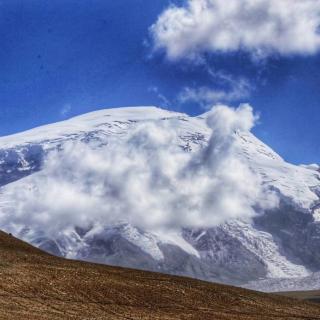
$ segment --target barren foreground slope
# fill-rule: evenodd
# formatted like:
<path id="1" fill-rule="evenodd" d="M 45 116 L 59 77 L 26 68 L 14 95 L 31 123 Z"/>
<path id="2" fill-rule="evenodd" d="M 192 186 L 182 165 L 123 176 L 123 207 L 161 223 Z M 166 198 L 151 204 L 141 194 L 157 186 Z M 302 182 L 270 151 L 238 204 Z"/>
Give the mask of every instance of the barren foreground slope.
<path id="1" fill-rule="evenodd" d="M 51 256 L 0 231 L 0 319 L 159 319 L 263 319 L 320 319 L 320 306 L 284 297 L 253 292 L 241 289 L 183 278 L 147 272 L 124 269 L 67 260 Z"/>

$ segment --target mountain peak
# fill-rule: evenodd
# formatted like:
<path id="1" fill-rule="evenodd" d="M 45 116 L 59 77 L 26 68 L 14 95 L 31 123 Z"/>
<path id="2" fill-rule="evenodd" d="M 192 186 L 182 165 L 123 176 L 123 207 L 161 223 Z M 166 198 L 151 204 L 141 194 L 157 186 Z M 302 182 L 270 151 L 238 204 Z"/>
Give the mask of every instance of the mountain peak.
<path id="1" fill-rule="evenodd" d="M 127 107 L 100 110 L 10 136 L 0 138 L 0 227 L 49 252 L 66 257 L 190 276 L 210 280 L 242 285 L 263 279 L 308 277 L 315 270 L 320 270 L 320 258 L 318 254 L 320 234 L 318 230 L 319 215 L 320 174 L 316 167 L 296 166 L 286 162 L 269 147 L 248 131 L 233 132 L 231 140 L 226 140 L 222 148 L 218 141 L 210 141 L 215 131 L 207 125 L 206 115 L 195 117 L 154 107 Z M 162 221 L 168 217 L 169 209 L 175 212 L 164 222 L 193 221 L 187 228 L 180 227 L 168 236 L 168 232 L 148 229 L 145 223 L 158 214 L 156 218 Z M 267 194 L 277 195 L 279 205 L 262 209 L 264 202 L 253 202 L 243 210 L 245 219 L 240 219 L 237 211 L 244 201 L 254 198 L 260 188 Z M 230 221 L 220 220 L 223 207 L 210 206 L 214 200 L 222 200 L 221 189 L 230 201 L 223 202 L 233 215 Z M 113 216 L 128 223 L 128 228 L 119 227 L 116 220 L 109 220 L 111 207 Z M 230 181 L 241 191 L 238 198 L 235 189 L 226 187 Z M 192 208 L 201 208 L 201 216 L 190 214 Z M 196 171 L 203 160 L 207 161 L 205 169 Z M 218 143 L 218 148 L 212 151 L 212 142 Z M 212 162 L 218 161 L 220 173 Z M 198 223 L 200 218 L 206 220 L 206 225 Z M 153 132 L 139 132 L 141 123 L 143 129 Z M 126 166 L 133 166 L 134 170 L 125 170 Z M 69 145 L 81 148 L 70 150 Z M 53 226 L 59 230 L 55 233 L 51 230 Z"/>

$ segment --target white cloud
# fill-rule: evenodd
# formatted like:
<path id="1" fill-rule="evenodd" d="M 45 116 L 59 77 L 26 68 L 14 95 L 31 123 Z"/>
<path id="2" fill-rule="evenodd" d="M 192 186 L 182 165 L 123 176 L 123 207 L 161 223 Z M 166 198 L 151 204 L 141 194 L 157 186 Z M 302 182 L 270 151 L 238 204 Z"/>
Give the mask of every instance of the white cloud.
<path id="1" fill-rule="evenodd" d="M 165 95 L 160 92 L 158 87 L 156 86 L 150 86 L 148 89 L 148 91 L 154 93 L 160 102 L 162 104 L 159 106 L 167 108 L 170 106 L 170 102 Z"/>
<path id="2" fill-rule="evenodd" d="M 135 130 L 123 138 L 116 137 L 108 139 L 108 144 L 99 148 L 81 143 L 65 145 L 62 151 L 56 151 L 50 154 L 42 171 L 5 187 L 2 191 L 1 201 L 10 204 L 1 209 L 0 224 L 4 229 L 16 232 L 18 227 L 28 226 L 37 231 L 44 231 L 48 234 L 58 232 L 74 226 L 103 225 L 121 221 L 129 222 L 137 226 L 151 229 L 189 226 L 193 227 L 214 226 L 229 219 L 253 217 L 256 213 L 254 208 L 257 204 L 264 209 L 278 205 L 275 196 L 264 188 L 259 178 L 238 155 L 235 132 L 251 130 L 256 119 L 249 105 L 242 105 L 236 110 L 220 104 L 207 113 L 207 125 L 213 132 L 206 148 L 199 151 L 190 153 L 182 150 L 177 142 L 178 138 L 174 123 L 157 120 L 138 125 Z"/>
<path id="3" fill-rule="evenodd" d="M 320 18 L 320 0 L 314 0 L 192 0 L 188 0 L 184 7 L 171 6 L 161 14 L 155 24 L 151 27 L 151 31 L 156 49 L 165 49 L 168 58 L 173 60 L 185 57 L 194 58 L 205 52 L 230 52 L 240 50 L 248 51 L 254 55 L 265 55 L 276 53 L 283 55 L 300 54 L 314 54 L 320 49 L 320 36 L 319 32 Z"/>
<path id="4" fill-rule="evenodd" d="M 70 112 L 72 108 L 70 104 L 65 104 L 60 111 L 60 114 L 62 117 L 66 117 Z"/>
<path id="5" fill-rule="evenodd" d="M 230 75 L 220 72 L 213 73 L 209 67 L 209 72 L 213 78 L 217 81 L 220 86 L 220 88 L 210 87 L 186 87 L 179 93 L 178 97 L 178 101 L 182 103 L 191 102 L 195 102 L 199 104 L 205 108 L 211 108 L 213 104 L 220 103 L 226 103 L 236 101 L 247 98 L 250 96 L 252 90 L 252 86 L 249 81 L 244 78 L 235 78 Z M 223 88 L 221 88 L 222 84 Z"/>

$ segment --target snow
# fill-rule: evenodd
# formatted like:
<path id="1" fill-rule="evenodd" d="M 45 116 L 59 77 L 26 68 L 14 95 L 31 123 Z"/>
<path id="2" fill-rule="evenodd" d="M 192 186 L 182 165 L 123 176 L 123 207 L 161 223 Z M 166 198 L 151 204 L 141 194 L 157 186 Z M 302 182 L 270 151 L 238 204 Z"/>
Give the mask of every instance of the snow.
<path id="1" fill-rule="evenodd" d="M 251 282 L 243 286 L 243 287 L 254 290 L 266 292 L 277 292 L 300 291 L 306 291 L 319 290 L 320 278 L 320 272 L 316 272 L 308 276 L 299 278 L 289 278 L 269 279 L 258 281 Z"/>
<path id="2" fill-rule="evenodd" d="M 154 107 L 126 107 L 124 108 L 117 108 L 100 110 L 75 117 L 68 120 L 42 126 L 23 132 L 8 136 L 0 137 L 0 148 L 13 148 L 19 145 L 42 143 L 45 147 L 51 144 L 67 138 L 75 137 L 80 134 L 92 131 L 100 130 L 108 134 L 116 134 L 127 128 L 133 121 L 146 121 L 154 119 L 175 117 L 184 115 Z"/>
<path id="3" fill-rule="evenodd" d="M 198 251 L 189 243 L 184 239 L 182 235 L 180 230 L 167 230 L 165 231 L 156 231 L 155 234 L 162 243 L 174 245 L 178 247 L 187 253 L 188 253 L 197 257 L 198 258 L 200 258 L 200 255 Z"/>
<path id="4" fill-rule="evenodd" d="M 302 167 L 306 169 L 312 170 L 315 171 L 320 171 L 320 166 L 317 164 L 302 165 L 304 164 L 300 165 Z"/>
<path id="5" fill-rule="evenodd" d="M 164 259 L 162 252 L 158 246 L 158 240 L 155 236 L 150 233 L 141 232 L 136 228 L 128 224 L 127 224 L 123 230 L 122 235 L 123 236 L 130 242 L 137 246 L 142 250 L 153 257 L 155 260 L 160 261 Z"/>
<path id="6" fill-rule="evenodd" d="M 282 250 L 281 246 L 273 239 L 272 235 L 266 232 L 255 229 L 252 225 L 241 221 L 235 221 L 225 224 L 223 227 L 242 243 L 248 250 L 252 252 L 266 264 L 268 268 L 268 273 L 267 278 L 302 277 L 310 275 L 310 271 L 306 269 L 303 265 L 294 264 L 285 256 L 281 254 Z"/>
<path id="7" fill-rule="evenodd" d="M 317 203 L 319 202 L 319 198 L 312 188 L 320 184 L 320 173 L 304 167 L 296 166 L 286 162 L 270 148 L 260 141 L 250 133 L 242 133 L 239 137 L 240 153 L 251 165 L 252 170 L 259 174 L 265 184 L 280 192 L 283 197 L 289 199 L 299 208 L 306 210 L 308 210 Z"/>

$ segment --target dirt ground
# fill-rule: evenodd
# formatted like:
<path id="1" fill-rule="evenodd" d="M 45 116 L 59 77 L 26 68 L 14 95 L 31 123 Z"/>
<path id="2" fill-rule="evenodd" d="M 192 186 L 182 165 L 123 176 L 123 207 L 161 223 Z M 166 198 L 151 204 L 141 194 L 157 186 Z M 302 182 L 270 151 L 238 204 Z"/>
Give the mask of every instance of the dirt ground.
<path id="1" fill-rule="evenodd" d="M 93 264 L 67 260 L 51 256 L 0 231 L 0 319 L 30 319 L 34 320 L 59 319 L 159 319 L 187 319 L 242 320 L 303 319 L 307 320 L 320 319 L 320 305 L 281 296 L 265 294 L 227 286 L 208 283 L 191 279 Z"/>

